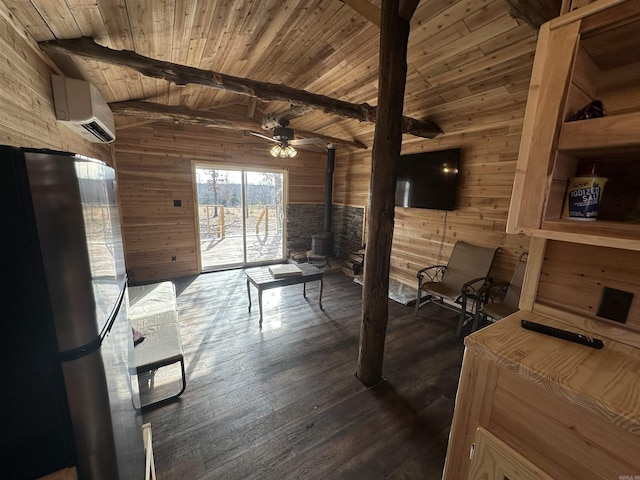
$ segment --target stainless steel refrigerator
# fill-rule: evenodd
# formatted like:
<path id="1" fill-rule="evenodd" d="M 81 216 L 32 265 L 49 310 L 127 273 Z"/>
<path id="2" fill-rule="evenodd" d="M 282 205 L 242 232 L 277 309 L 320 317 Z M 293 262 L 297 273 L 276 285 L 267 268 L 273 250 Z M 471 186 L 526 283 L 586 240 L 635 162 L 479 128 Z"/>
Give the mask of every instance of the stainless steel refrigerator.
<path id="1" fill-rule="evenodd" d="M 74 465 L 81 479 L 138 479 L 144 476 L 144 455 L 137 379 L 133 362 L 133 345 L 131 327 L 127 317 L 127 285 L 114 170 L 103 162 L 67 153 L 0 146 L 0 184 L 3 249 L 2 256 L 3 273 L 0 341 L 2 364 L 0 378 L 0 479 L 31 479 Z"/>

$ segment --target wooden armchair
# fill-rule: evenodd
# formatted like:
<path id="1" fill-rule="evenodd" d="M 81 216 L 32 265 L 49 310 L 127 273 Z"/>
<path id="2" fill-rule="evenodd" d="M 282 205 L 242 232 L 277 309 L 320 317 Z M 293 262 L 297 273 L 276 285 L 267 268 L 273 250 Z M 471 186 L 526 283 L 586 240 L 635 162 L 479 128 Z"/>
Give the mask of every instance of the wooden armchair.
<path id="1" fill-rule="evenodd" d="M 485 323 L 489 322 L 489 319 L 499 320 L 516 312 L 519 308 L 519 301 L 525 274 L 528 254 L 524 251 L 521 255 L 515 268 L 511 281 L 508 283 L 493 283 L 482 288 L 478 295 L 481 299 L 481 302 L 476 310 L 472 326 L 472 332 L 478 329 L 480 322 Z"/>
<path id="2" fill-rule="evenodd" d="M 447 265 L 434 265 L 419 270 L 417 274 L 418 282 L 418 296 L 414 313 L 417 317 L 420 308 L 430 302 L 435 302 L 442 306 L 460 312 L 460 318 L 456 332 L 460 336 L 465 323 L 474 319 L 475 314 L 478 290 L 489 281 L 488 275 L 498 248 L 478 246 L 461 241 L 457 241 Z M 427 293 L 423 300 L 422 293 Z M 468 302 L 473 305 L 468 309 Z"/>

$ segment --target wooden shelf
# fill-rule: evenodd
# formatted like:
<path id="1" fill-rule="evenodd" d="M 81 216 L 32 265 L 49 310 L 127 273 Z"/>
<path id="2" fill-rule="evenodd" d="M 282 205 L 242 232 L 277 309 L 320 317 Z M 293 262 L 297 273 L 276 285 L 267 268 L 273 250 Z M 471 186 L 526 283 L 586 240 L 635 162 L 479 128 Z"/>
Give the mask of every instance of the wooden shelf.
<path id="1" fill-rule="evenodd" d="M 558 142 L 558 150 L 564 151 L 591 157 L 599 157 L 603 154 L 611 156 L 619 152 L 623 154 L 628 153 L 635 154 L 636 158 L 640 157 L 640 111 L 621 115 L 607 116 L 600 118 L 563 123 Z"/>
<path id="2" fill-rule="evenodd" d="M 631 250 L 640 251 L 640 225 L 628 223 L 601 221 L 587 222 L 560 219 L 543 221 L 540 231 L 533 231 L 531 235 L 550 239 L 570 242 Z"/>

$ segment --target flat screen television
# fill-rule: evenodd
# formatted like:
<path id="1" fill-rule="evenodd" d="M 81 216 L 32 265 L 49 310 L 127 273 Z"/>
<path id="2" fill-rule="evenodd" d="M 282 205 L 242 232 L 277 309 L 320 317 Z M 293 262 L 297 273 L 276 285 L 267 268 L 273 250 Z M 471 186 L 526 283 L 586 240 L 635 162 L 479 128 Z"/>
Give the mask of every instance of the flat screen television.
<path id="1" fill-rule="evenodd" d="M 396 177 L 395 205 L 405 207 L 445 210 L 454 210 L 456 190 L 461 148 L 447 150 L 401 155 L 397 166 Z"/>

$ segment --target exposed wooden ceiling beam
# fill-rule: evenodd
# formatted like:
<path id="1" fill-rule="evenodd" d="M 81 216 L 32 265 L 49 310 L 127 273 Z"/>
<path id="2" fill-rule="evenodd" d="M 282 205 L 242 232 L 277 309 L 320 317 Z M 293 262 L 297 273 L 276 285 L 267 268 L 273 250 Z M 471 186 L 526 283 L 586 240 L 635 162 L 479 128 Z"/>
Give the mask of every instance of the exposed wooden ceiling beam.
<path id="1" fill-rule="evenodd" d="M 380 28 L 381 16 L 381 12 L 379 8 L 372 4 L 367 0 L 340 0 L 355 11 Z M 406 21 L 410 21 L 420 1 L 421 0 L 402 0 L 399 7 L 398 16 Z"/>
<path id="2" fill-rule="evenodd" d="M 398 14 L 399 17 L 409 22 L 413 16 L 418 5 L 421 0 L 401 0 L 400 2 Z"/>
<path id="3" fill-rule="evenodd" d="M 560 14 L 562 0 L 506 0 L 510 8 L 510 15 L 515 18 L 524 20 L 531 26 L 537 30 L 544 23 L 556 17 Z"/>
<path id="4" fill-rule="evenodd" d="M 276 113 L 270 113 L 263 116 L 262 123 L 262 128 L 269 130 L 279 126 L 281 121 L 285 121 L 288 122 L 294 118 L 297 118 L 305 115 L 313 110 L 312 107 L 305 105 L 294 105 L 287 110 Z"/>
<path id="5" fill-rule="evenodd" d="M 255 113 L 255 109 L 257 105 L 257 98 L 252 96 L 249 100 L 247 107 L 247 117 L 252 118 L 253 118 Z"/>
<path id="6" fill-rule="evenodd" d="M 256 97 L 266 100 L 276 100 L 311 106 L 329 113 L 344 117 L 376 123 L 376 108 L 366 104 L 354 104 L 329 97 L 281 85 L 226 75 L 220 73 L 149 58 L 128 50 L 113 50 L 98 44 L 90 37 L 82 37 L 76 39 L 56 40 L 41 42 L 40 47 L 47 53 L 61 53 L 80 56 L 133 69 L 146 76 L 166 80 L 179 85 L 196 84 Z M 432 138 L 443 132 L 433 121 L 402 117 L 402 132 L 425 138 Z"/>
<path id="7" fill-rule="evenodd" d="M 380 9 L 372 4 L 367 0 L 340 0 L 375 25 L 380 27 Z"/>
<path id="8" fill-rule="evenodd" d="M 262 124 L 260 120 L 255 119 L 244 116 L 212 111 L 200 111 L 181 106 L 172 106 L 142 101 L 111 102 L 109 106 L 115 115 L 124 116 L 133 116 L 145 120 L 160 121 L 194 125 L 239 131 L 246 130 L 257 132 L 262 132 Z M 367 149 L 367 146 L 360 142 L 342 139 L 307 131 L 294 129 L 295 133 L 307 137 L 317 137 L 328 143 L 363 149 Z"/>

